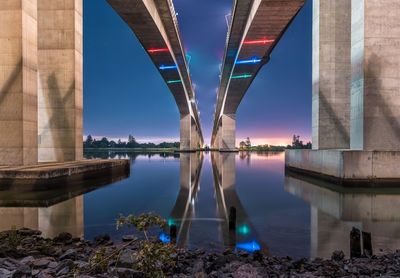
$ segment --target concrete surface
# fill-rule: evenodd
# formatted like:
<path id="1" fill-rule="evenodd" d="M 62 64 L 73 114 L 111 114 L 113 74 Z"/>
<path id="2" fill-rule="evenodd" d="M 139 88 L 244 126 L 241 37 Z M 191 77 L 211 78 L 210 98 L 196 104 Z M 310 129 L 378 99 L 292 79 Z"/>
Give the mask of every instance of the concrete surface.
<path id="1" fill-rule="evenodd" d="M 31 180 L 40 179 L 47 179 L 71 176 L 84 173 L 96 171 L 100 173 L 105 170 L 116 167 L 125 167 L 129 168 L 130 164 L 130 160 L 116 160 L 108 159 L 110 160 L 93 159 L 91 160 L 85 160 L 60 163 L 42 163 L 37 165 L 25 166 L 6 166 L 0 167 L 0 179 L 33 179 Z"/>
<path id="2" fill-rule="evenodd" d="M 285 155 L 285 165 L 287 168 L 303 172 L 324 178 L 336 181 L 346 185 L 362 183 L 372 185 L 376 183 L 393 183 L 395 186 L 400 180 L 400 173 L 399 169 L 400 161 L 400 152 L 392 151 L 364 151 L 342 150 L 286 150 Z"/>
<path id="3" fill-rule="evenodd" d="M 37 139 L 37 24 L 37 0 L 3 0 L 0 4 L 0 131 L 0 165 L 26 165 L 37 164 L 38 160 Z"/>
<path id="4" fill-rule="evenodd" d="M 312 135 L 313 149 L 348 149 L 350 146 L 350 98 L 351 68 L 351 1 L 347 0 L 313 0 L 313 50 L 312 93 Z"/>
<path id="5" fill-rule="evenodd" d="M 38 0 L 38 113 L 38 136 L 39 144 L 38 158 L 39 162 L 59 162 L 79 160 L 83 158 L 82 134 L 83 90 L 83 53 L 82 0 L 66 0 L 62 1 L 46 0 Z"/>

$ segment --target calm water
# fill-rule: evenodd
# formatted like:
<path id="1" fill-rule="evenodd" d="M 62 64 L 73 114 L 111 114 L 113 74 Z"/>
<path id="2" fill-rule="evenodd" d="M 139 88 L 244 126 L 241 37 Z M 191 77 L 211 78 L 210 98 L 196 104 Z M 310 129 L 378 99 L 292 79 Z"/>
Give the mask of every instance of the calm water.
<path id="1" fill-rule="evenodd" d="M 190 248 L 201 248 L 211 250 L 221 250 L 228 246 L 251 250 L 258 247 L 273 255 L 300 257 L 329 257 L 332 251 L 340 248 L 349 254 L 349 232 L 353 226 L 371 233 L 374 251 L 400 248 L 400 193 L 396 190 L 358 189 L 344 190 L 329 184 L 284 172 L 284 153 L 220 153 L 201 153 L 168 155 L 156 154 L 87 154 L 88 158 L 99 157 L 130 158 L 132 162 L 130 174 L 120 171 L 110 173 L 104 177 L 86 175 L 45 185 L 28 183 L 4 182 L 0 185 L 0 230 L 23 226 L 42 230 L 45 236 L 53 237 L 62 231 L 68 231 L 74 235 L 90 239 L 97 235 L 107 233 L 116 239 L 132 231 L 124 229 L 116 231 L 115 220 L 119 214 L 153 212 L 161 215 L 178 228 L 177 244 Z M 230 231 L 228 221 L 231 208 L 235 208 L 237 220 L 236 232 Z"/>

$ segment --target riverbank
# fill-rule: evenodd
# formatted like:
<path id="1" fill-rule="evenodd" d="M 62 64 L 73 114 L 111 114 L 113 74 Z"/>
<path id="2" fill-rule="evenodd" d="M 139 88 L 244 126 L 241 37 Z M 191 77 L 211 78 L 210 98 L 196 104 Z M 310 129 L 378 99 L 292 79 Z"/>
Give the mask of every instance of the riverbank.
<path id="1" fill-rule="evenodd" d="M 107 235 L 96 237 L 94 241 L 87 241 L 74 238 L 68 233 L 63 233 L 53 239 L 43 239 L 38 231 L 27 229 L 0 232 L 0 277 L 4 278 L 21 277 L 36 277 L 40 278 L 63 277 L 78 277 L 82 278 L 97 277 L 150 277 L 136 268 L 139 262 L 141 241 L 131 236 L 124 236 L 121 243 L 114 243 Z M 280 258 L 257 253 L 251 254 L 239 251 L 230 250 L 220 253 L 209 253 L 199 250 L 190 251 L 184 250 L 177 250 L 177 252 L 170 256 L 174 266 L 167 266 L 156 263 L 157 267 L 163 270 L 167 277 L 290 277 L 339 277 L 372 276 L 399 277 L 400 273 L 400 251 L 372 257 L 352 259 L 345 258 L 342 252 L 335 252 L 330 259 L 325 260 L 321 259 L 293 259 L 288 257 Z"/>

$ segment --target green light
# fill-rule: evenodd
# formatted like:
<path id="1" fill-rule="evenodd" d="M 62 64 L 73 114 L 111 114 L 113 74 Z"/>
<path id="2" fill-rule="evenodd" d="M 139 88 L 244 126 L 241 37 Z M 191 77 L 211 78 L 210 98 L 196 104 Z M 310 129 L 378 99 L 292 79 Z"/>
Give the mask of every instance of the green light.
<path id="1" fill-rule="evenodd" d="M 183 81 L 179 80 L 170 80 L 166 82 L 168 83 L 167 84 L 181 83 Z"/>
<path id="2" fill-rule="evenodd" d="M 174 224 L 174 220 L 172 219 L 168 219 L 167 222 L 168 226 L 172 226 Z"/>
<path id="3" fill-rule="evenodd" d="M 250 233 L 250 228 L 245 224 L 241 225 L 243 226 L 238 227 L 238 229 L 237 230 L 239 234 L 246 235 Z"/>
<path id="4" fill-rule="evenodd" d="M 231 79 L 236 79 L 249 78 L 253 76 L 250 74 L 245 74 L 241 75 L 231 76 Z"/>

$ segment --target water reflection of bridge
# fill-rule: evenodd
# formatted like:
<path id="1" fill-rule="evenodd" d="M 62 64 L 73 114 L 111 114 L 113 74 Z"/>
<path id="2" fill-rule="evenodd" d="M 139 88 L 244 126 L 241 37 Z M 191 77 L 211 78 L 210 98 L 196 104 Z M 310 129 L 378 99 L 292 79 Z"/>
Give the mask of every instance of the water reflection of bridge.
<path id="1" fill-rule="evenodd" d="M 184 247 L 188 245 L 189 232 L 192 221 L 204 220 L 211 221 L 217 221 L 219 223 L 219 229 L 223 239 L 224 246 L 252 251 L 259 250 L 267 251 L 266 245 L 257 242 L 258 237 L 256 231 L 249 218 L 237 194 L 235 185 L 236 181 L 236 165 L 234 153 L 223 153 L 213 152 L 211 156 L 213 174 L 217 209 L 217 214 L 214 218 L 200 219 L 195 218 L 194 214 L 195 208 L 195 199 L 200 187 L 200 177 L 203 160 L 203 155 L 194 153 L 190 154 L 180 153 L 180 190 L 175 204 L 168 220 L 170 228 L 170 234 L 174 234 L 173 228 L 177 230 L 177 235 L 176 239 L 178 246 Z M 236 219 L 235 224 L 235 229 L 229 224 L 231 208 L 235 208 Z"/>
<path id="2" fill-rule="evenodd" d="M 290 173 L 285 177 L 285 187 L 286 191 L 310 203 L 311 209 L 311 257 L 330 257 L 333 251 L 338 250 L 343 250 L 348 257 L 350 254 L 350 232 L 353 226 L 365 232 L 371 233 L 372 239 L 372 246 L 375 253 L 380 250 L 396 250 L 400 248 L 400 240 L 398 236 L 400 229 L 400 217 L 398 213 L 400 209 L 400 190 L 394 189 L 368 188 L 370 189 L 351 188 L 340 188 L 331 184 L 322 182 L 318 180 Z"/>
<path id="3" fill-rule="evenodd" d="M 52 180 L 43 180 L 39 181 L 25 180 L 16 180 L 2 181 L 0 185 L 0 231 L 24 227 L 42 231 L 42 236 L 52 238 L 62 232 L 69 232 L 75 237 L 84 237 L 84 203 L 83 194 L 87 193 L 126 178 L 129 176 L 129 169 L 123 168 L 111 168 L 104 171 L 104 175 L 92 174 L 89 172 L 79 175 L 75 175 L 71 177 L 58 179 L 56 183 Z"/>

